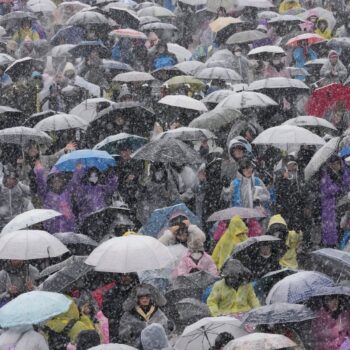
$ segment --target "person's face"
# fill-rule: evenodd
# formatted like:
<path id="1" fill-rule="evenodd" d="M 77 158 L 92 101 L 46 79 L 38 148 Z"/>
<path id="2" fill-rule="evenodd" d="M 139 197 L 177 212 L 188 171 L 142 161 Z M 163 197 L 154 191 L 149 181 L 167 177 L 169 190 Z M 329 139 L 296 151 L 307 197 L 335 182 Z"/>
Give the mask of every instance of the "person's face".
<path id="1" fill-rule="evenodd" d="M 328 309 L 332 312 L 334 312 L 338 310 L 339 306 L 339 301 L 337 297 L 330 297 L 325 299 L 325 303 Z"/>
<path id="2" fill-rule="evenodd" d="M 138 302 L 138 304 L 142 307 L 149 306 L 150 304 L 151 299 L 150 295 L 147 295 L 139 297 Z"/>
<path id="3" fill-rule="evenodd" d="M 298 170 L 298 166 L 297 163 L 293 162 L 292 162 L 288 164 L 287 167 L 288 172 L 296 172 Z"/>
<path id="4" fill-rule="evenodd" d="M 242 159 L 244 155 L 245 152 L 244 152 L 243 148 L 239 147 L 237 147 L 232 150 L 232 152 L 233 158 L 238 159 Z"/>
<path id="5" fill-rule="evenodd" d="M 183 243 L 187 242 L 188 238 L 188 233 L 186 232 L 180 231 L 182 232 L 178 232 L 176 235 L 176 237 L 178 241 Z"/>
<path id="6" fill-rule="evenodd" d="M 315 24 L 317 21 L 317 17 L 316 16 L 312 16 L 309 18 L 310 22 L 311 22 Z"/>
<path id="7" fill-rule="evenodd" d="M 25 19 L 22 23 L 22 28 L 26 30 L 30 29 L 31 27 L 31 22 L 26 20 Z"/>
<path id="8" fill-rule="evenodd" d="M 271 256 L 271 246 L 267 245 L 268 246 L 264 246 L 260 247 L 259 252 L 261 256 L 267 257 Z"/>
<path id="9" fill-rule="evenodd" d="M 165 47 L 161 46 L 158 48 L 158 53 L 161 54 L 165 52 Z"/>
<path id="10" fill-rule="evenodd" d="M 300 42 L 300 46 L 305 48 L 308 47 L 308 43 L 307 40 L 301 40 Z"/>
<path id="11" fill-rule="evenodd" d="M 24 265 L 24 261 L 20 260 L 10 260 L 10 263 L 11 267 L 16 268 L 20 268 Z"/>
<path id="12" fill-rule="evenodd" d="M 244 177 L 250 178 L 251 177 L 252 177 L 254 169 L 252 168 L 254 167 L 249 167 L 244 169 L 243 168 L 243 172 L 242 170 Z"/>
<path id="13" fill-rule="evenodd" d="M 327 28 L 326 24 L 324 23 L 320 23 L 319 27 L 321 31 L 325 31 Z"/>
<path id="14" fill-rule="evenodd" d="M 340 173 L 339 172 L 341 169 L 341 165 L 340 161 L 336 161 L 332 163 L 329 164 L 331 165 L 329 165 L 332 170 L 336 173 Z"/>
<path id="15" fill-rule="evenodd" d="M 51 187 L 52 191 L 56 193 L 60 192 L 64 185 L 64 181 L 61 177 L 57 176 L 54 176 L 51 181 Z"/>
<path id="16" fill-rule="evenodd" d="M 5 186 L 10 189 L 14 188 L 17 184 L 18 183 L 18 179 L 17 178 L 12 176 L 9 176 L 5 178 L 4 183 Z"/>
<path id="17" fill-rule="evenodd" d="M 123 126 L 125 124 L 125 120 L 124 120 L 123 116 L 119 115 L 115 117 L 114 123 L 119 126 Z"/>
<path id="18" fill-rule="evenodd" d="M 338 61 L 338 57 L 336 56 L 331 56 L 329 59 L 330 63 L 333 65 L 335 65 Z"/>
<path id="19" fill-rule="evenodd" d="M 131 159 L 131 150 L 129 149 L 124 149 L 120 151 L 120 155 L 123 160 L 126 161 Z"/>
<path id="20" fill-rule="evenodd" d="M 127 286 L 131 284 L 133 281 L 133 277 L 129 274 L 122 274 L 120 278 L 120 282 L 123 286 Z"/>
<path id="21" fill-rule="evenodd" d="M 99 58 L 99 54 L 97 50 L 92 50 L 89 56 L 90 59 L 93 60 L 98 60 Z"/>

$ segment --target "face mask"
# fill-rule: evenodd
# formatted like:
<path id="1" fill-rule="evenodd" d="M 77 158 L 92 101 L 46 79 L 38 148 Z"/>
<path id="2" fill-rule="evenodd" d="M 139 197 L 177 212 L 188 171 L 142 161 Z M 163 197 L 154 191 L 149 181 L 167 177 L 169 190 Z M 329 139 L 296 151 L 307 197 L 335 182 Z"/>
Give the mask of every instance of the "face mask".
<path id="1" fill-rule="evenodd" d="M 276 59 L 278 60 L 274 60 L 272 61 L 273 65 L 279 65 L 281 63 L 280 60 Z"/>
<path id="2" fill-rule="evenodd" d="M 96 184 L 98 181 L 98 177 L 96 173 L 92 173 L 89 178 L 89 181 L 92 183 Z"/>
<path id="3" fill-rule="evenodd" d="M 196 260 L 198 260 L 202 257 L 202 253 L 200 252 L 193 252 L 191 255 L 192 258 Z"/>
<path id="4" fill-rule="evenodd" d="M 238 57 L 239 57 L 243 54 L 239 51 L 237 51 L 236 53 L 235 51 L 235 56 Z"/>

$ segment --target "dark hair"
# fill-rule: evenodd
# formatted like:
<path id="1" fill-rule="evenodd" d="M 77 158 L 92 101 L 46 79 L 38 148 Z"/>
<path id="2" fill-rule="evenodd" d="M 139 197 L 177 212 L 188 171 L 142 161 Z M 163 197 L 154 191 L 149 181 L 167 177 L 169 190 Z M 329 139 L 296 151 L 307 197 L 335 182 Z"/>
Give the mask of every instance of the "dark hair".
<path id="1" fill-rule="evenodd" d="M 214 348 L 217 349 L 219 349 L 226 345 L 232 340 L 234 340 L 234 339 L 233 335 L 227 332 L 222 332 L 216 337 L 215 342 Z"/>
<path id="2" fill-rule="evenodd" d="M 78 334 L 77 341 L 76 350 L 85 350 L 90 349 L 90 348 L 101 344 L 101 342 L 100 338 L 98 334 L 95 330 L 83 330 Z"/>

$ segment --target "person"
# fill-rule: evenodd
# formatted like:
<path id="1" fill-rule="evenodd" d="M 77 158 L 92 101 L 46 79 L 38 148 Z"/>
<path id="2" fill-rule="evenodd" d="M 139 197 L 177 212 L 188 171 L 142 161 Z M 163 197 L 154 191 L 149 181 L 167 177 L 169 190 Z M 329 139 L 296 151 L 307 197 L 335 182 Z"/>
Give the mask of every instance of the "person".
<path id="1" fill-rule="evenodd" d="M 37 41 L 40 40 L 39 34 L 34 30 L 32 28 L 32 23 L 30 19 L 29 18 L 25 18 L 20 21 L 20 26 L 19 30 L 15 32 L 12 38 L 19 46 L 26 38 L 28 38 L 33 41 Z"/>
<path id="2" fill-rule="evenodd" d="M 343 21 L 343 25 L 339 27 L 336 31 L 335 37 L 339 38 L 342 37 L 349 37 L 350 33 L 350 12 L 349 10 L 344 13 Z"/>
<path id="3" fill-rule="evenodd" d="M 16 57 L 19 59 L 26 57 L 36 58 L 40 58 L 40 56 L 35 47 L 34 42 L 29 36 L 26 36 L 22 43 L 20 44 L 18 49 L 16 52 Z"/>
<path id="4" fill-rule="evenodd" d="M 211 257 L 205 252 L 204 247 L 204 242 L 199 238 L 195 238 L 191 237 L 188 242 L 188 248 L 186 253 L 182 257 L 172 274 L 172 276 L 174 279 L 179 276 L 189 274 L 194 272 L 201 271 L 207 272 L 217 277 L 218 273 L 216 267 Z"/>
<path id="5" fill-rule="evenodd" d="M 285 64 L 283 59 L 283 55 L 277 54 L 273 54 L 275 55 L 272 55 L 270 60 L 264 70 L 264 78 L 283 77 L 287 78 L 291 78 L 289 71 L 285 68 Z"/>
<path id="6" fill-rule="evenodd" d="M 250 282 L 251 274 L 250 270 L 244 267 L 240 261 L 233 259 L 229 259 L 225 264 L 221 274 L 223 278 L 214 284 L 213 288 L 207 300 L 207 304 L 213 317 L 222 315 L 239 314 L 245 313 L 260 306 L 259 301 L 256 296 L 253 288 Z"/>
<path id="7" fill-rule="evenodd" d="M 219 334 L 215 339 L 214 346 L 209 350 L 224 350 L 225 346 L 232 340 L 234 340 L 234 339 L 233 335 L 227 332 L 223 332 Z"/>
<path id="8" fill-rule="evenodd" d="M 0 226 L 3 227 L 4 226 L 17 215 L 22 213 L 33 208 L 32 204 L 30 200 L 30 188 L 19 181 L 19 175 L 15 167 L 9 164 L 4 166 L 3 173 L 3 179 L 0 185 Z"/>
<path id="9" fill-rule="evenodd" d="M 248 234 L 248 228 L 246 225 L 238 215 L 236 215 L 231 219 L 228 227 L 219 241 L 215 247 L 212 254 L 212 258 L 219 271 L 224 264 L 226 260 L 231 254 L 234 249 L 239 243 L 243 242 L 248 239 L 247 232 Z"/>
<path id="10" fill-rule="evenodd" d="M 7 302 L 19 295 L 26 292 L 34 290 L 36 285 L 36 282 L 39 278 L 39 271 L 33 266 L 26 261 L 18 260 L 8 260 L 3 264 L 3 268 L 0 272 L 0 302 L 3 306 Z"/>
<path id="11" fill-rule="evenodd" d="M 350 124 L 350 114 L 347 110 L 343 102 L 337 102 L 330 110 L 326 112 L 324 118 L 330 122 L 337 128 L 339 136 L 340 135 L 342 134 L 349 128 Z"/>
<path id="12" fill-rule="evenodd" d="M 301 4 L 300 4 L 299 0 L 284 0 L 280 3 L 279 8 L 279 13 L 282 15 L 289 11 L 294 9 L 298 9 L 302 8 Z"/>
<path id="13" fill-rule="evenodd" d="M 299 44 L 299 46 L 293 50 L 293 58 L 295 63 L 295 67 L 298 68 L 305 68 L 305 63 L 309 61 L 313 61 L 318 58 L 317 57 L 317 53 L 309 46 L 309 44 L 307 40 L 300 40 L 298 44 Z M 305 80 L 305 76 L 298 76 L 297 78 L 300 80 Z"/>
<path id="14" fill-rule="evenodd" d="M 243 158 L 239 163 L 239 170 L 237 176 L 232 183 L 232 192 L 231 207 L 237 207 L 254 208 L 254 201 L 258 192 L 260 192 L 260 199 L 266 202 L 269 200 L 269 194 L 265 187 L 265 186 L 261 179 L 255 176 L 254 175 L 254 169 L 255 167 L 252 161 L 248 158 Z M 262 196 L 262 192 L 265 192 L 265 196 Z"/>
<path id="15" fill-rule="evenodd" d="M 119 326 L 120 320 L 124 312 L 123 309 L 123 305 L 129 296 L 134 287 L 139 284 L 139 280 L 137 274 L 133 273 L 128 273 L 126 274 L 121 274 L 117 276 L 117 279 L 114 287 L 110 288 L 103 296 L 102 311 L 104 315 L 108 318 L 109 326 L 109 331 L 110 339 L 112 343 L 118 343 L 119 341 L 118 335 L 119 330 Z"/>
<path id="16" fill-rule="evenodd" d="M 79 333 L 79 334 L 77 338 L 76 350 L 86 350 L 90 349 L 90 348 L 101 344 L 99 334 L 94 330 L 84 330 Z"/>
<path id="17" fill-rule="evenodd" d="M 154 54 L 151 58 L 150 69 L 153 70 L 158 69 L 164 67 L 171 67 L 178 63 L 178 61 L 175 55 L 174 54 L 169 52 L 168 48 L 166 43 L 162 41 L 159 41 L 156 47 L 156 51 Z"/>
<path id="18" fill-rule="evenodd" d="M 319 17 L 317 21 L 315 32 L 315 34 L 317 34 L 323 38 L 327 40 L 330 40 L 332 37 L 332 32 L 328 25 L 328 21 L 324 18 L 323 17 Z"/>
<path id="19" fill-rule="evenodd" d="M 331 50 L 328 55 L 328 60 L 322 67 L 320 71 L 320 73 L 321 77 L 325 78 L 323 82 L 324 86 L 325 85 L 333 83 L 344 83 L 348 75 L 347 69 L 346 68 L 342 62 L 340 61 L 338 53 L 334 50 Z"/>
<path id="20" fill-rule="evenodd" d="M 236 45 L 233 49 L 234 56 L 230 62 L 232 62 L 233 68 L 242 78 L 242 82 L 248 84 L 250 83 L 252 79 L 251 64 L 249 60 L 244 56 L 242 54 L 242 49 L 240 46 Z"/>
<path id="21" fill-rule="evenodd" d="M 178 244 L 182 244 L 186 246 L 190 240 L 200 240 L 205 243 L 206 238 L 205 234 L 198 226 L 191 224 L 187 216 L 181 213 L 175 213 L 169 218 L 168 228 L 164 232 L 159 239 L 160 242 L 167 246 Z"/>
<path id="22" fill-rule="evenodd" d="M 344 165 L 337 154 L 333 154 L 328 160 L 321 170 L 320 190 L 321 204 L 322 235 L 322 244 L 326 247 L 335 247 L 338 245 L 339 235 L 338 225 L 341 221 L 337 219 L 337 215 L 338 215 L 336 206 L 337 198 L 343 193 L 349 191 L 350 185 L 350 171 L 347 166 Z"/>
<path id="23" fill-rule="evenodd" d="M 274 236 L 283 240 L 287 247 L 287 251 L 280 260 L 279 263 L 283 268 L 298 269 L 297 252 L 299 247 L 302 242 L 302 234 L 297 232 L 293 230 L 289 231 L 287 227 L 287 224 L 283 217 L 279 214 L 275 214 L 277 215 L 272 216 L 269 222 L 266 234 Z"/>
<path id="24" fill-rule="evenodd" d="M 313 319 L 311 324 L 312 344 L 312 348 L 316 350 L 340 349 L 340 347 L 345 340 L 350 326 L 350 313 L 346 306 L 345 302 L 335 295 L 330 295 L 322 298 L 320 306 L 316 313 L 316 318 Z"/>
<path id="25" fill-rule="evenodd" d="M 162 325 L 155 323 L 148 326 L 144 329 L 142 330 L 141 335 L 141 339 L 142 349 L 145 350 L 169 350 L 173 349 L 170 345 L 165 331 Z"/>
<path id="26" fill-rule="evenodd" d="M 6 350 L 10 349 L 21 350 L 50 350 L 44 336 L 38 332 L 34 330 L 30 324 L 26 326 L 21 326 L 10 328 L 3 332 L 0 336 L 0 350 Z"/>
<path id="27" fill-rule="evenodd" d="M 139 348 L 141 344 L 141 331 L 151 324 L 157 323 L 164 327 L 165 331 L 169 333 L 169 320 L 161 310 L 160 308 L 166 304 L 166 300 L 153 286 L 146 284 L 141 284 L 135 288 L 123 305 L 124 313 L 120 320 L 119 333 L 119 337 L 125 344 Z"/>

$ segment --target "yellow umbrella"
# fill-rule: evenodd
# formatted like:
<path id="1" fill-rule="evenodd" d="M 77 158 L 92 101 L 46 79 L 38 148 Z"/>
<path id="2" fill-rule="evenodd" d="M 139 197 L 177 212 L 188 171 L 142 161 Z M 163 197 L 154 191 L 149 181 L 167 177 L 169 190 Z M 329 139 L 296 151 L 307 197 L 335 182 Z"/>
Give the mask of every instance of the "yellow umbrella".
<path id="1" fill-rule="evenodd" d="M 166 81 L 162 86 L 166 86 L 170 89 L 169 90 L 173 91 L 181 87 L 186 84 L 190 85 L 191 89 L 198 91 L 204 88 L 205 85 L 201 80 L 194 78 L 191 76 L 181 75 L 183 76 L 177 76 L 170 79 Z"/>
<path id="2" fill-rule="evenodd" d="M 233 24 L 239 24 L 244 23 L 240 18 L 228 17 L 219 17 L 214 21 L 209 24 L 211 30 L 216 33 L 228 26 L 228 25 Z"/>

